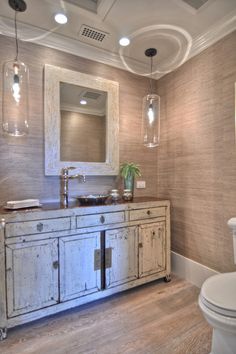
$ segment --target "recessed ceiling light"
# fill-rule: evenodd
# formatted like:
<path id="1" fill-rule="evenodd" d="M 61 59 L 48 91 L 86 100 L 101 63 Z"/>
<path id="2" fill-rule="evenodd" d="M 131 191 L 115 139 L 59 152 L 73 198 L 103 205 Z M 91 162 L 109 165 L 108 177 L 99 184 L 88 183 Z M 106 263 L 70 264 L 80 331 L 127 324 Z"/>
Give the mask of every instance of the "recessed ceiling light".
<path id="1" fill-rule="evenodd" d="M 86 105 L 87 103 L 87 101 L 85 100 L 80 100 L 80 104 L 82 105 Z"/>
<path id="2" fill-rule="evenodd" d="M 130 43 L 130 41 L 128 37 L 123 37 L 119 40 L 119 44 L 122 46 L 128 46 Z"/>
<path id="3" fill-rule="evenodd" d="M 67 23 L 67 16 L 65 14 L 61 13 L 57 13 L 54 18 L 56 22 L 60 24 L 64 24 Z"/>

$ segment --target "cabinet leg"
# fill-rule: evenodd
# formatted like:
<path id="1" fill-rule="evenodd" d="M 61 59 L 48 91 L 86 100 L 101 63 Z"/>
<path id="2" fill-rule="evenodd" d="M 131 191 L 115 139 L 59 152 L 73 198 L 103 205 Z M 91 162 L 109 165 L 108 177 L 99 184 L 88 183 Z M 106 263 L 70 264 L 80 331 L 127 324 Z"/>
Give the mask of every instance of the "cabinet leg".
<path id="1" fill-rule="evenodd" d="M 171 276 L 172 275 L 168 274 L 164 277 L 164 281 L 166 282 L 170 282 L 171 280 Z"/>
<path id="2" fill-rule="evenodd" d="M 5 326 L 4 328 L 0 328 L 0 341 L 1 341 L 7 338 L 7 329 Z"/>

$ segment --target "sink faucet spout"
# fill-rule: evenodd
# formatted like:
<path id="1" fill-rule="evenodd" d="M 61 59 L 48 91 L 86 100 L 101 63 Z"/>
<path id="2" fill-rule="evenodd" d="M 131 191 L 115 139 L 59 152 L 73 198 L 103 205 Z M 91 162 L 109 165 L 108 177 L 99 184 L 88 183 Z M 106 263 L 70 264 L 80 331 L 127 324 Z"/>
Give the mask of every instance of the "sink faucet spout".
<path id="1" fill-rule="evenodd" d="M 68 208 L 68 203 L 69 185 L 69 179 L 76 179 L 74 178 L 82 179 L 84 183 L 86 182 L 86 178 L 84 175 L 78 174 L 73 175 L 69 175 L 69 171 L 75 169 L 75 167 L 65 167 L 63 168 L 62 168 L 60 177 L 61 183 L 61 194 L 60 192 L 61 198 L 61 205 L 66 208 L 67 206 Z"/>

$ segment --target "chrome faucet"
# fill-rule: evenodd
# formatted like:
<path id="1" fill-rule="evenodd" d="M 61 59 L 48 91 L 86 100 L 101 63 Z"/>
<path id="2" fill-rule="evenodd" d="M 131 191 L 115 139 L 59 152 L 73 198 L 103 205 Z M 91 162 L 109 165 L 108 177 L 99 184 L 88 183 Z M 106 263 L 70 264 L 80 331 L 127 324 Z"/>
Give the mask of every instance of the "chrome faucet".
<path id="1" fill-rule="evenodd" d="M 86 179 L 84 175 L 77 174 L 73 175 L 69 175 L 69 170 L 73 170 L 77 168 L 73 167 L 64 167 L 66 168 L 62 168 L 60 177 L 61 181 L 61 194 L 60 192 L 61 199 L 61 205 L 64 207 L 68 207 L 68 185 L 69 179 L 76 179 L 74 178 L 82 179 L 85 184 Z"/>

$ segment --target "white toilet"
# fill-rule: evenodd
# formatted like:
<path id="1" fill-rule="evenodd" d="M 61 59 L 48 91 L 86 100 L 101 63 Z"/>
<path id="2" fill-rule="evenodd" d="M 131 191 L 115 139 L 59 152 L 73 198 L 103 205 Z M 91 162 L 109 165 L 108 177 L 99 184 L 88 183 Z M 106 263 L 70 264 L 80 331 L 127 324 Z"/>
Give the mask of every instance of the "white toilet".
<path id="1" fill-rule="evenodd" d="M 199 305 L 207 321 L 213 328 L 213 332 L 211 354 L 236 354 L 236 272 L 232 272 L 230 273 L 224 273 L 215 275 L 209 278 L 203 283 L 199 297 Z M 228 222 L 229 227 L 233 229 L 234 259 L 236 264 L 236 218 L 232 218 Z"/>

